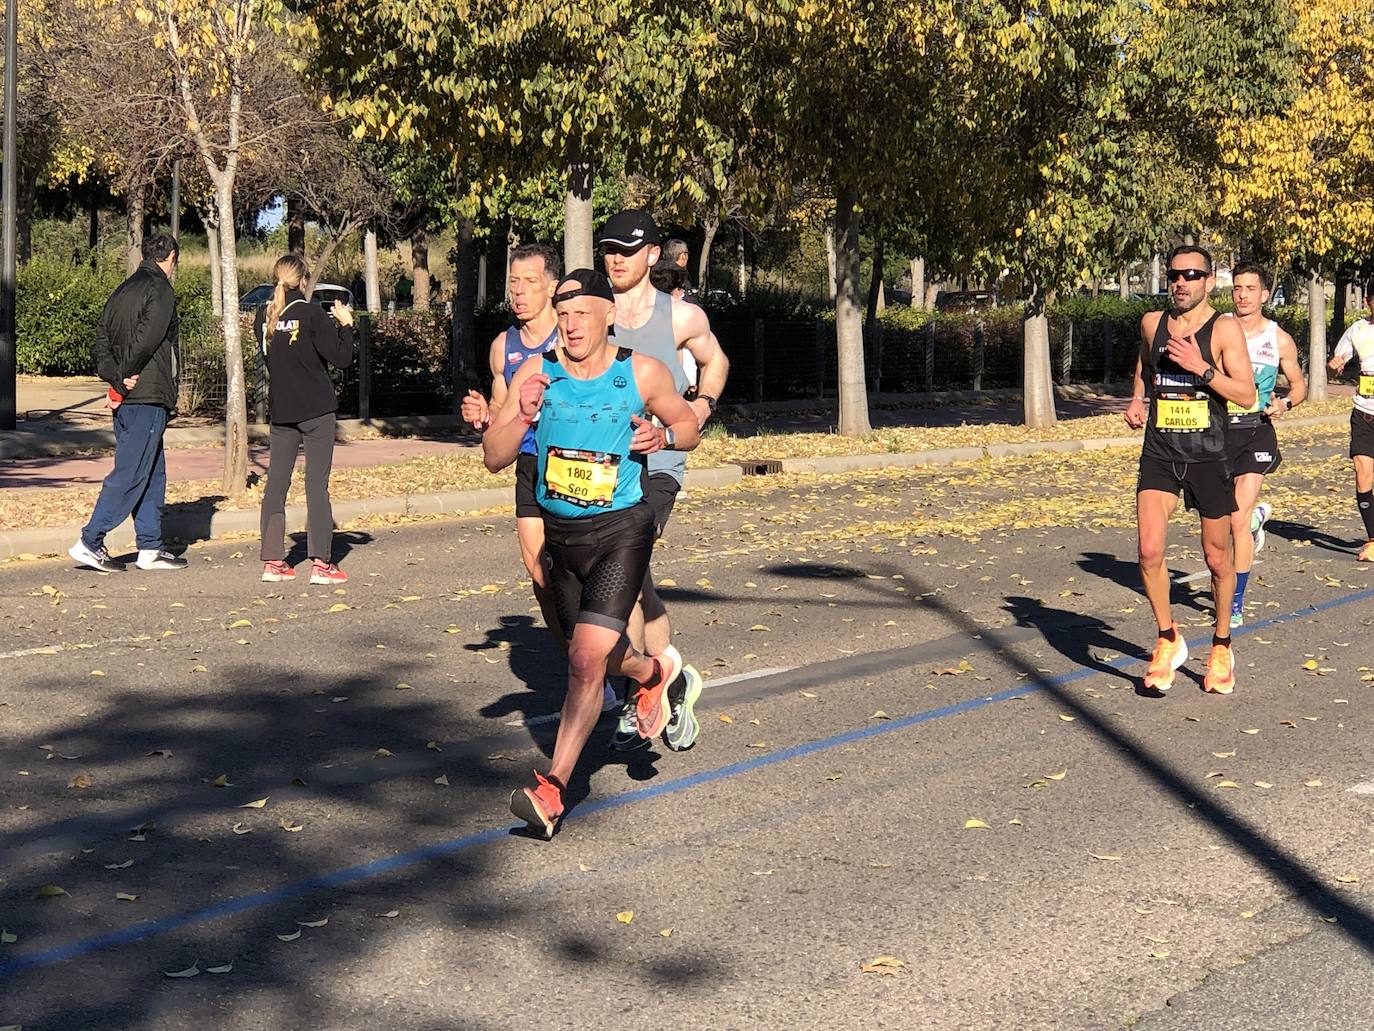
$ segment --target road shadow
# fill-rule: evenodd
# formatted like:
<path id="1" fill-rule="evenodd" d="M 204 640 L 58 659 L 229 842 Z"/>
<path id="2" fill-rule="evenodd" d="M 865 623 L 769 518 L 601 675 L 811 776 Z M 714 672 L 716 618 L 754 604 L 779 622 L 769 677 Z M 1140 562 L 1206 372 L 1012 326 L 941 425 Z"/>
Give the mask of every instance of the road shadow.
<path id="1" fill-rule="evenodd" d="M 1086 573 L 1120 586 L 1125 586 L 1137 593 L 1141 598 L 1145 597 L 1142 586 L 1139 565 L 1136 561 L 1125 561 L 1114 555 L 1098 552 L 1083 552 L 1075 564 Z M 1201 613 L 1212 613 L 1209 579 L 1198 581 L 1204 585 L 1201 590 L 1189 583 L 1181 582 L 1183 577 L 1191 574 L 1180 570 L 1170 569 L 1170 604 L 1190 608 Z"/>
<path id="2" fill-rule="evenodd" d="M 53 814 L 6 824 L 0 842 L 7 863 L 0 908 L 17 942 L 0 947 L 5 1018 L 30 1026 L 128 1031 L 208 1018 L 210 1026 L 287 1026 L 279 1022 L 256 1023 L 272 999 L 311 998 L 311 1026 L 357 1026 L 356 997 L 321 976 L 321 949 L 331 967 L 357 969 L 436 925 L 462 933 L 514 933 L 551 952 L 581 956 L 590 976 L 626 979 L 638 991 L 662 993 L 687 974 L 670 963 L 623 969 L 623 956 L 604 953 L 573 930 L 550 927 L 544 911 L 557 888 L 510 893 L 507 868 L 488 846 L 506 835 L 505 793 L 528 773 L 491 758 L 487 744 L 455 727 L 459 741 L 429 740 L 446 721 L 439 696 L 426 697 L 417 665 L 400 659 L 339 676 L 281 665 L 270 669 L 250 660 L 215 672 L 225 689 L 166 691 L 137 683 L 103 694 L 100 708 L 50 722 L 40 736 L 10 734 L 1 750 L 8 767 L 33 767 L 22 788 L 35 811 Z M 700 976 L 733 976 L 720 958 L 709 949 L 696 956 Z M 454 1010 L 444 1027 L 494 1028 Z M 68 683 L 33 679 L 31 687 L 44 695 L 66 690 Z M 586 795 L 590 763 L 571 786 L 573 802 Z M 163 976 L 194 964 L 203 972 L 192 982 Z M 61 885 L 65 894 L 52 900 L 33 897 L 42 884 Z M 79 792 L 66 786 L 76 771 L 89 775 L 92 786 Z M 232 964 L 232 974 L 204 973 L 218 964 Z M 418 687 L 397 694 L 396 683 L 409 680 Z M 398 1015 L 396 1027 L 421 1026 Z M 116 887 L 138 903 L 114 899 Z"/>
<path id="3" fill-rule="evenodd" d="M 510 672 L 525 688 L 509 692 L 480 710 L 482 716 L 500 719 L 516 717 L 527 722 L 525 727 L 533 743 L 551 760 L 559 723 L 547 718 L 561 711 L 567 691 L 567 656 L 552 634 L 531 615 L 501 617 L 499 626 L 487 629 L 483 641 L 464 645 L 463 649 L 492 656 L 507 655 Z M 605 767 L 622 767 L 630 780 L 647 781 L 658 775 L 656 763 L 661 756 L 656 743 L 628 752 L 613 751 L 608 744 L 621 711 L 617 708 L 603 713 L 587 744 L 566 792 L 569 810 L 588 796 L 591 777 Z M 611 677 L 622 699 L 624 678 Z"/>
<path id="4" fill-rule="evenodd" d="M 1348 557 L 1354 557 L 1365 543 L 1362 539 L 1350 540 L 1334 536 L 1307 524 L 1296 523 L 1284 520 L 1272 518 L 1263 525 L 1265 533 L 1290 542 L 1309 542 L 1318 549 Z"/>
<path id="5" fill-rule="evenodd" d="M 1150 656 L 1137 645 L 1115 635 L 1113 626 L 1098 618 L 1048 606 L 1038 599 L 1025 596 L 1011 596 L 1004 599 L 1003 609 L 1010 614 L 1016 626 L 1032 628 L 1039 632 L 1047 643 L 1076 666 L 1092 669 L 1144 691 L 1142 678 L 1131 675 L 1112 663 L 1113 658 L 1123 655 L 1147 661 Z"/>

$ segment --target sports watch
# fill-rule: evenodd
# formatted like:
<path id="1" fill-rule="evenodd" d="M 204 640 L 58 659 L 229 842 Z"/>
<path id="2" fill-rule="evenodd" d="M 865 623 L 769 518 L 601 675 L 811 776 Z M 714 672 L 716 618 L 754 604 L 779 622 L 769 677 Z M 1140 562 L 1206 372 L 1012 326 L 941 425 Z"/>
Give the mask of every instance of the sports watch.
<path id="1" fill-rule="evenodd" d="M 1216 369 L 1213 367 L 1209 367 L 1201 376 L 1201 381 L 1203 385 L 1210 385 L 1216 374 Z"/>
<path id="2" fill-rule="evenodd" d="M 676 440 L 674 430 L 670 427 L 664 427 L 664 438 L 663 449 L 668 450 L 676 450 Z"/>

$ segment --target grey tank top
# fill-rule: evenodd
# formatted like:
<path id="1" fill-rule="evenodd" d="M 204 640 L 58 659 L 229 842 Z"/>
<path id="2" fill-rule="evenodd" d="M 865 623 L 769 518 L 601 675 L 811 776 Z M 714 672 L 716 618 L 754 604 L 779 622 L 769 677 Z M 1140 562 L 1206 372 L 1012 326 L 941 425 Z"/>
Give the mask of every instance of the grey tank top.
<path id="1" fill-rule="evenodd" d="M 672 319 L 673 301 L 671 295 L 655 290 L 653 310 L 648 320 L 639 328 L 632 328 L 616 323 L 614 341 L 617 346 L 627 347 L 662 362 L 672 374 L 675 387 L 680 394 L 685 394 L 690 384 L 679 357 Z M 685 476 L 686 453 L 678 451 L 659 451 L 648 456 L 648 474 L 666 473 L 682 484 Z"/>

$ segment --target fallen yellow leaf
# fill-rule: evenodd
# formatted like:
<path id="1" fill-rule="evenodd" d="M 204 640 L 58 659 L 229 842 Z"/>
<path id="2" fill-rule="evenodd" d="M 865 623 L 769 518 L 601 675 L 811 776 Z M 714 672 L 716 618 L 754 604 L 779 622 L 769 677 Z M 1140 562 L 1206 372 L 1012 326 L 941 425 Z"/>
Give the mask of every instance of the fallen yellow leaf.
<path id="1" fill-rule="evenodd" d="M 622 924 L 627 925 L 631 923 L 635 915 L 633 911 L 626 910 L 617 913 L 615 919 Z"/>

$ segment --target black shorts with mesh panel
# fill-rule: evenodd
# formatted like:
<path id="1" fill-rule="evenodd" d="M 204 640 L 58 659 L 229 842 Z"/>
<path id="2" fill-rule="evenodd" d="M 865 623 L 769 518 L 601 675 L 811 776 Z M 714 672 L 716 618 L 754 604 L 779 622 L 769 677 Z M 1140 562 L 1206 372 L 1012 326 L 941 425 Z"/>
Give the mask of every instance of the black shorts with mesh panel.
<path id="1" fill-rule="evenodd" d="M 535 488 L 538 475 L 538 456 L 534 454 L 522 454 L 518 456 L 516 463 L 516 477 L 515 498 L 517 518 L 539 517 L 542 513 L 536 498 Z"/>
<path id="2" fill-rule="evenodd" d="M 654 511 L 647 503 L 641 502 L 624 510 L 580 518 L 560 518 L 544 512 L 547 580 L 566 639 L 571 640 L 576 623 L 588 623 L 619 631 L 624 630 L 641 590 L 649 566 L 655 539 Z"/>

